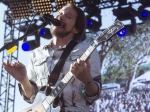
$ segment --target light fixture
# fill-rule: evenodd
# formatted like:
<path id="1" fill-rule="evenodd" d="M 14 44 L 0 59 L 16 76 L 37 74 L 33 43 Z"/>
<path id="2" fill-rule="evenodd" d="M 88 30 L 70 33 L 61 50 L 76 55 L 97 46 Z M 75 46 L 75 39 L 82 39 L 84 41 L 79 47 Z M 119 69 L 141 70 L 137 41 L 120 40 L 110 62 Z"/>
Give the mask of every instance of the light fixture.
<path id="1" fill-rule="evenodd" d="M 49 14 L 53 11 L 53 8 L 51 4 L 50 0 L 32 0 L 31 4 L 33 8 L 33 11 L 36 13 Z"/>
<path id="2" fill-rule="evenodd" d="M 121 5 L 127 5 L 127 0 L 118 0 L 120 6 Z"/>
<path id="3" fill-rule="evenodd" d="M 39 33 L 37 34 L 41 36 L 39 37 L 42 37 L 46 39 L 51 39 L 52 37 L 51 32 L 50 34 L 50 29 L 48 28 L 41 28 L 43 29 L 39 29 L 37 33 Z"/>
<path id="4" fill-rule="evenodd" d="M 101 15 L 100 14 L 101 12 L 99 8 L 95 6 L 91 6 L 93 7 L 86 7 L 84 11 L 87 12 L 87 17 L 86 15 L 87 23 L 87 27 L 86 28 L 91 31 L 94 32 L 100 31 L 99 30 L 102 24 L 101 21 Z"/>
<path id="5" fill-rule="evenodd" d="M 144 5 L 150 5 L 150 0 L 139 0 L 140 3 Z"/>
<path id="6" fill-rule="evenodd" d="M 100 0 L 81 0 L 82 3 L 87 7 L 95 6 L 100 4 Z"/>
<path id="7" fill-rule="evenodd" d="M 29 36 L 23 40 L 22 49 L 24 51 L 29 51 L 33 50 L 38 47 L 40 46 L 40 36 L 38 34 L 34 34 L 36 35 L 32 35 L 36 38 L 32 40 L 27 40 L 28 37 L 28 39 L 32 38 Z"/>
<path id="8" fill-rule="evenodd" d="M 120 7 L 117 9 L 113 9 L 113 15 L 117 17 L 115 18 L 123 22 L 124 21 L 125 21 L 129 20 L 130 22 L 130 24 L 125 24 L 125 26 L 122 30 L 117 33 L 119 36 L 131 35 L 132 34 L 136 31 L 136 23 L 135 16 L 137 15 L 137 11 L 130 6 L 128 7 L 123 7 L 125 8 Z"/>
<path id="9" fill-rule="evenodd" d="M 25 18 L 29 18 L 30 14 L 30 9 L 29 2 L 31 1 L 25 0 L 9 0 L 9 5 L 8 6 L 12 12 L 11 16 L 14 17 L 11 19 L 18 19 Z"/>
<path id="10" fill-rule="evenodd" d="M 62 7 L 68 3 L 74 3 L 74 0 L 55 0 L 56 4 L 56 10 L 58 10 L 62 8 Z"/>
<path id="11" fill-rule="evenodd" d="M 25 33 L 26 35 L 29 31 L 30 32 L 37 27 L 39 27 L 35 24 L 37 23 L 35 23 L 28 25 L 28 21 L 27 23 L 26 21 L 24 25 L 20 25 L 19 27 L 19 31 Z M 35 33 L 31 34 L 29 35 L 35 35 L 33 34 Z"/>
<path id="12" fill-rule="evenodd" d="M 23 39 L 22 50 L 25 51 L 29 51 L 34 49 L 40 46 L 40 35 L 36 32 L 38 31 L 31 33 L 33 34 L 27 35 L 29 31 L 30 32 L 37 27 L 38 27 L 35 23 L 31 24 L 29 25 L 31 26 L 28 26 L 28 22 L 24 22 L 26 23 L 24 25 L 20 25 L 19 27 L 19 31 L 22 32 L 28 36 Z"/>
<path id="13" fill-rule="evenodd" d="M 150 16 L 150 11 L 149 11 L 146 9 L 147 7 L 143 5 L 139 7 L 138 10 L 138 18 L 144 22 L 147 22 L 149 20 Z"/>

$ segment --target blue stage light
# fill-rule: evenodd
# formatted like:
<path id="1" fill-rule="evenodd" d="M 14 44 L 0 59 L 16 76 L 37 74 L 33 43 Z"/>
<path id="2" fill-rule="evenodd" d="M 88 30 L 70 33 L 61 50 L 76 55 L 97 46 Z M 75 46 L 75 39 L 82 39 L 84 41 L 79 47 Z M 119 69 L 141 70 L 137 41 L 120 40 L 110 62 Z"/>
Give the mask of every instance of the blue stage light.
<path id="1" fill-rule="evenodd" d="M 127 31 L 126 28 L 121 29 L 118 33 L 117 32 L 118 36 L 122 37 L 126 35 Z"/>
<path id="2" fill-rule="evenodd" d="M 92 25 L 92 21 L 90 20 L 88 20 L 87 23 L 88 26 L 91 26 Z"/>
<path id="3" fill-rule="evenodd" d="M 143 11 L 141 14 L 142 17 L 145 18 L 148 16 L 148 12 L 147 11 Z"/>
<path id="4" fill-rule="evenodd" d="M 29 51 L 33 50 L 38 47 L 40 46 L 40 41 L 37 39 L 35 40 L 24 41 L 24 43 L 22 45 L 22 50 L 25 51 Z"/>
<path id="5" fill-rule="evenodd" d="M 29 51 L 30 48 L 28 43 L 26 42 L 25 41 L 22 45 L 22 50 L 25 51 Z"/>
<path id="6" fill-rule="evenodd" d="M 41 29 L 40 32 L 41 35 L 45 35 L 46 33 L 47 32 L 43 29 Z"/>
<path id="7" fill-rule="evenodd" d="M 41 28 L 43 29 L 39 29 L 37 32 L 37 34 L 41 37 L 45 38 L 46 39 L 51 39 L 52 37 L 51 32 L 50 34 L 50 29 L 48 28 Z"/>

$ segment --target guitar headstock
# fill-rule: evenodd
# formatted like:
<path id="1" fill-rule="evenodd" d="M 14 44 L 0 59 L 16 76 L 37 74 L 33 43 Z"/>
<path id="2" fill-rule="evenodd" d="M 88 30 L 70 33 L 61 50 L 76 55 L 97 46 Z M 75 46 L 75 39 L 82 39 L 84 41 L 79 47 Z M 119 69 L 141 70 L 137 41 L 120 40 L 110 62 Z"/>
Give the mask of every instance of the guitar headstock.
<path id="1" fill-rule="evenodd" d="M 107 41 L 112 38 L 113 35 L 119 31 L 124 27 L 123 23 L 118 20 L 116 20 L 115 23 L 106 29 L 100 34 L 96 40 L 97 40 L 98 42 Z"/>

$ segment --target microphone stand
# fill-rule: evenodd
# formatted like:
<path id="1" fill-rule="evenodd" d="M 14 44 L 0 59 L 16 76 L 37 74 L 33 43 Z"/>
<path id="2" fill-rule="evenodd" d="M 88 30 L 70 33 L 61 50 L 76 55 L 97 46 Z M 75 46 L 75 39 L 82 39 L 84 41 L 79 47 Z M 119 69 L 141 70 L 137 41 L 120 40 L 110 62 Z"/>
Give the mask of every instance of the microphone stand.
<path id="1" fill-rule="evenodd" d="M 46 20 L 43 24 L 42 22 L 42 25 L 39 26 L 32 30 L 33 31 L 27 31 L 29 32 L 25 34 L 21 37 L 17 39 L 12 41 L 12 42 L 5 44 L 0 50 L 0 52 L 6 49 L 9 49 L 15 45 L 19 44 L 18 43 L 18 41 L 22 40 L 28 36 L 29 35 L 33 33 L 39 29 L 45 27 L 48 23 Z"/>

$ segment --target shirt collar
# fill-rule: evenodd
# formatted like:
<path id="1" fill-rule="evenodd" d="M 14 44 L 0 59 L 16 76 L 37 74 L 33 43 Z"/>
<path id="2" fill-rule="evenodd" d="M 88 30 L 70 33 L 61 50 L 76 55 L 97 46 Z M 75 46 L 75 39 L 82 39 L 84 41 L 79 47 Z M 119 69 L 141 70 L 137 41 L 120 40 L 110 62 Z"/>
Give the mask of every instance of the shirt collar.
<path id="1" fill-rule="evenodd" d="M 43 46 L 43 49 L 51 48 L 51 46 L 53 39 L 51 39 L 48 45 Z M 59 49 L 63 49 L 66 48 L 67 44 L 71 41 L 71 39 L 68 43 L 61 48 Z"/>

